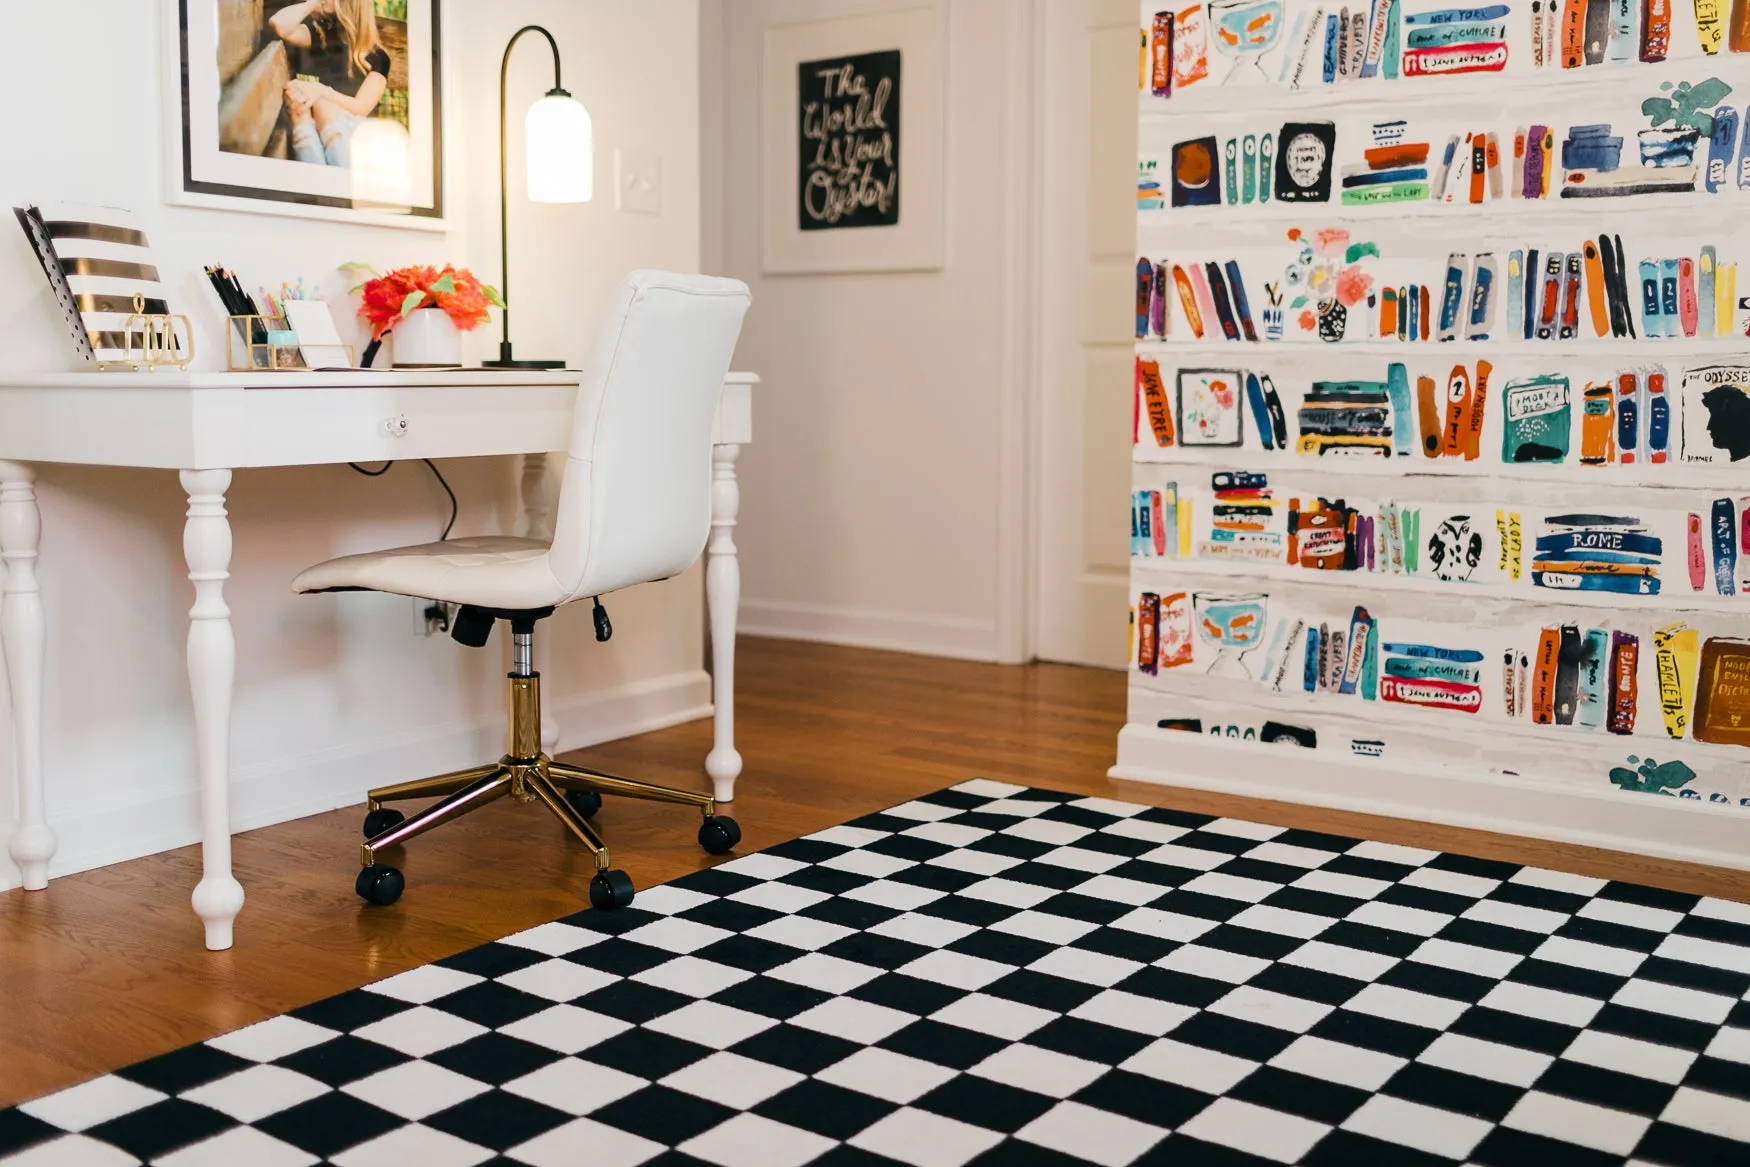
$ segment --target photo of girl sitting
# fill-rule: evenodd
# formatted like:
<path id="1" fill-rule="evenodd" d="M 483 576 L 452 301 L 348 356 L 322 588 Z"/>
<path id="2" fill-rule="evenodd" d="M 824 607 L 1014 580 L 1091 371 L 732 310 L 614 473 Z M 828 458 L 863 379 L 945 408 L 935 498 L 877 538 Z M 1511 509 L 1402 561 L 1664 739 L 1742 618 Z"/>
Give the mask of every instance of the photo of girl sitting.
<path id="1" fill-rule="evenodd" d="M 284 87 L 293 157 L 305 163 L 349 168 L 351 136 L 364 119 L 373 114 L 387 87 L 392 63 L 379 35 L 373 0 L 302 0 L 279 9 L 268 20 L 269 29 L 286 45 L 292 59 L 294 77 Z"/>

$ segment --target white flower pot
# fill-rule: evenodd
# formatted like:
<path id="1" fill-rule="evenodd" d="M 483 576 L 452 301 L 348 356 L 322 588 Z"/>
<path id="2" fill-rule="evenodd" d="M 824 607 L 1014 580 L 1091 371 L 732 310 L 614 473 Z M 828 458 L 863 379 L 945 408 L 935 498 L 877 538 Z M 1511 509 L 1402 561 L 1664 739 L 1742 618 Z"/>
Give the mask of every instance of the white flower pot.
<path id="1" fill-rule="evenodd" d="M 434 306 L 417 309 L 395 323 L 389 334 L 393 348 L 393 366 L 397 368 L 435 368 L 458 367 L 462 364 L 461 349 L 461 333 L 447 312 Z"/>

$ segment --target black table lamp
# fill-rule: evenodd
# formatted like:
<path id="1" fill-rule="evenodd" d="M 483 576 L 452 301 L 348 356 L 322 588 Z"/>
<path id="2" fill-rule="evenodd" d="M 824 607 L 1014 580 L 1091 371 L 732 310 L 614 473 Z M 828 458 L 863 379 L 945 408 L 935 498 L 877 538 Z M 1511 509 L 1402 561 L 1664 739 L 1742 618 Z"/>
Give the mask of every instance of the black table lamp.
<path id="1" fill-rule="evenodd" d="M 500 114 L 501 283 L 505 303 L 511 303 L 508 269 L 508 197 L 507 192 L 508 140 L 506 118 L 506 82 L 512 49 L 525 33 L 537 32 L 546 38 L 553 52 L 554 86 L 528 109 L 525 122 L 525 157 L 527 173 L 527 196 L 531 201 L 551 203 L 582 203 L 593 198 L 593 132 L 591 120 L 585 107 L 560 86 L 560 59 L 556 41 L 547 29 L 533 24 L 519 29 L 507 45 L 501 65 Z M 564 367 L 564 360 L 518 359 L 513 356 L 508 308 L 501 312 L 503 330 L 499 359 L 483 362 L 486 368 L 519 369 L 547 369 Z"/>

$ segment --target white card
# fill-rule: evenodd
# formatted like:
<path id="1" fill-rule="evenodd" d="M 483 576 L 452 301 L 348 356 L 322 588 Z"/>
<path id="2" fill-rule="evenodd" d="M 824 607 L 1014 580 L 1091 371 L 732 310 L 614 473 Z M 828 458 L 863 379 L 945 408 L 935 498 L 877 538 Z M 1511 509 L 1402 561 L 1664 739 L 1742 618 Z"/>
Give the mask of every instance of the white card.
<path id="1" fill-rule="evenodd" d="M 289 300 L 283 303 L 288 322 L 297 336 L 300 350 L 306 366 L 312 370 L 325 368 L 350 367 L 352 363 L 347 349 L 341 340 L 337 327 L 326 302 L 318 300 Z"/>

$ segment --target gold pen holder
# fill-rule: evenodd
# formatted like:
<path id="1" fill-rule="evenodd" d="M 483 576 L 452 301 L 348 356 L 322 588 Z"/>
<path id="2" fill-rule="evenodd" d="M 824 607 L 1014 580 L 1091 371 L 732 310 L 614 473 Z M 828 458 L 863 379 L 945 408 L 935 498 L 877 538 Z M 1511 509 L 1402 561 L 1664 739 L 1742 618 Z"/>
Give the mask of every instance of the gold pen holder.
<path id="1" fill-rule="evenodd" d="M 134 298 L 135 311 L 126 318 L 122 331 L 123 359 L 97 362 L 97 367 L 102 370 L 151 371 L 158 367 L 171 366 L 185 370 L 194 357 L 194 339 L 188 316 L 181 314 L 145 313 L 143 295 L 137 293 Z"/>
<path id="2" fill-rule="evenodd" d="M 227 366 L 230 371 L 270 372 L 306 371 L 307 367 L 295 333 L 283 315 L 230 315 L 227 330 Z M 330 352 L 337 347 L 346 349 L 348 365 L 355 363 L 353 345 L 323 345 L 323 352 Z"/>

